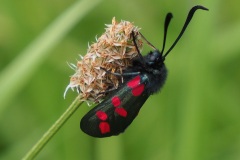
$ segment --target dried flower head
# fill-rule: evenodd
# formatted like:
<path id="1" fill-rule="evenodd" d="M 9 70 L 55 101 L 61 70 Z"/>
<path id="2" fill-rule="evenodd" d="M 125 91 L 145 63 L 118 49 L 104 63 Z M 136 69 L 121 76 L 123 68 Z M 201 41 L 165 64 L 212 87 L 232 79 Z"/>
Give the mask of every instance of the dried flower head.
<path id="1" fill-rule="evenodd" d="M 112 20 L 112 24 L 107 24 L 105 31 L 96 41 L 96 42 L 90 45 L 85 56 L 80 58 L 81 60 L 77 62 L 77 65 L 71 64 L 70 65 L 76 72 L 70 79 L 70 83 L 67 87 L 64 96 L 70 87 L 73 91 L 75 87 L 80 95 L 82 101 L 86 101 L 92 103 L 99 103 L 106 95 L 106 91 L 114 88 L 118 88 L 120 82 L 122 83 L 121 77 L 114 75 L 108 72 L 117 73 L 121 73 L 128 67 L 132 65 L 132 59 L 138 55 L 136 48 L 134 45 L 131 33 L 134 32 L 137 45 L 141 51 L 142 46 L 142 42 L 141 37 L 139 33 L 139 28 L 133 25 L 133 23 L 126 21 L 117 22 L 114 17 Z"/>

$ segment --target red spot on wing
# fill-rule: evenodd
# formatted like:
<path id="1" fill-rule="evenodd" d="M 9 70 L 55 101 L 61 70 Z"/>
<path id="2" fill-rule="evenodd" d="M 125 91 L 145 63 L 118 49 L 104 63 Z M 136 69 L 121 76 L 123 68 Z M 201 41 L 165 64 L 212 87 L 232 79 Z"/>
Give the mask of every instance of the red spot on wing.
<path id="1" fill-rule="evenodd" d="M 131 88 L 134 88 L 140 84 L 140 76 L 137 76 L 131 80 L 127 83 L 127 86 Z"/>
<path id="2" fill-rule="evenodd" d="M 112 99 L 112 103 L 114 107 L 116 107 L 114 111 L 119 115 L 123 117 L 126 117 L 127 115 L 127 111 L 123 108 L 119 108 L 120 104 L 121 106 L 121 101 L 119 97 L 118 96 L 114 96 Z"/>
<path id="3" fill-rule="evenodd" d="M 103 134 L 107 134 L 106 133 L 110 132 L 110 126 L 108 122 L 100 122 L 99 125 L 100 132 Z M 106 121 L 108 117 L 108 115 L 104 112 L 100 110 L 96 112 L 96 116 L 102 121 Z"/>
<path id="4" fill-rule="evenodd" d="M 120 98 L 118 96 L 114 96 L 112 99 L 112 104 L 115 106 L 113 107 L 117 107 L 120 106 L 121 102 Z"/>
<path id="5" fill-rule="evenodd" d="M 123 117 L 126 117 L 127 115 L 127 111 L 123 108 L 116 108 L 115 111 L 116 113 Z"/>
<path id="6" fill-rule="evenodd" d="M 107 120 L 108 117 L 106 113 L 102 111 L 98 111 L 97 110 L 96 115 L 99 119 L 103 121 Z"/>
<path id="7" fill-rule="evenodd" d="M 102 134 L 106 134 L 106 133 L 110 132 L 110 124 L 109 126 L 108 122 L 100 122 L 99 127 Z"/>
<path id="8" fill-rule="evenodd" d="M 144 90 L 145 86 L 144 84 L 141 84 L 132 89 L 132 92 L 133 96 L 140 96 Z"/>

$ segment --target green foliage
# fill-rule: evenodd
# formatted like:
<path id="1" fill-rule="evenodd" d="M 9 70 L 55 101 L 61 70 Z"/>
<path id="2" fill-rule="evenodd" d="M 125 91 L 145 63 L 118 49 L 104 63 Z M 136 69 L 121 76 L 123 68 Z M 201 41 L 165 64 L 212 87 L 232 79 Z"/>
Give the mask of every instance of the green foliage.
<path id="1" fill-rule="evenodd" d="M 234 1 L 233 2 L 212 0 L 207 2 L 202 0 L 195 2 L 185 0 L 181 1 L 131 0 L 114 1 L 106 0 L 96 5 L 95 1 L 88 1 L 89 8 L 84 7 L 87 11 L 83 14 L 80 9 L 52 32 L 47 32 L 47 38 L 42 39 L 41 43 L 34 45 L 53 24 L 58 20 L 63 20 L 65 14 L 72 10 L 78 3 L 72 0 L 66 1 L 33 1 L 29 0 L 13 1 L 1 0 L 0 5 L 0 98 L 0 159 L 21 159 L 44 133 L 58 118 L 62 114 L 75 98 L 77 94 L 70 91 L 63 100 L 63 93 L 69 82 L 69 76 L 75 72 L 68 67 L 67 62 L 75 63 L 80 54 L 85 55 L 88 42 L 95 41 L 95 35 L 100 35 L 104 32 L 105 24 L 110 23 L 113 16 L 118 20 L 122 19 L 132 21 L 143 30 L 140 30 L 146 38 L 157 47 L 161 49 L 164 19 L 167 12 L 171 11 L 174 16 L 169 29 L 166 49 L 170 46 L 180 31 L 189 10 L 193 5 L 200 4 L 210 9 L 207 11 L 197 11 L 191 23 L 180 41 L 166 59 L 166 63 L 169 73 L 167 82 L 160 93 L 149 98 L 136 119 L 123 135 L 104 139 L 91 138 L 80 131 L 79 126 L 80 119 L 90 108 L 83 104 L 39 154 L 35 159 L 48 159 L 121 160 L 130 160 L 134 159 L 145 160 L 240 160 L 240 84 L 240 29 L 239 8 L 240 2 Z M 143 53 L 147 53 L 151 48 L 145 47 Z M 48 48 L 41 50 L 45 42 Z M 27 52 L 33 54 L 23 54 Z"/>

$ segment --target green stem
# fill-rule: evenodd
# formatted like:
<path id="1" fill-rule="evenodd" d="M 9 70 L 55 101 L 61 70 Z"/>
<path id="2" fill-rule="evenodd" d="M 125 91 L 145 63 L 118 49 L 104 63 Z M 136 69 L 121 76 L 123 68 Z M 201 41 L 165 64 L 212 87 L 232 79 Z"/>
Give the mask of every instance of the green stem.
<path id="1" fill-rule="evenodd" d="M 69 118 L 78 108 L 83 102 L 80 101 L 78 96 L 72 103 L 69 107 L 61 116 L 49 129 L 39 140 L 29 151 L 23 158 L 23 160 L 30 160 L 34 158 L 42 149 L 47 143 L 57 132 Z"/>

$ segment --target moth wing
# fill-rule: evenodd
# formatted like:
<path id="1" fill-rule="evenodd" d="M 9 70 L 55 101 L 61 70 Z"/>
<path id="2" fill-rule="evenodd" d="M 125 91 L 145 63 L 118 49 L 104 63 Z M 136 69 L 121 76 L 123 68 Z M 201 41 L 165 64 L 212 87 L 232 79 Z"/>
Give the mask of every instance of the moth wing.
<path id="1" fill-rule="evenodd" d="M 145 90 L 145 86 L 144 81 L 140 81 L 140 76 L 137 76 L 129 81 L 121 87 L 114 92 L 111 93 L 103 102 L 99 104 L 87 113 L 82 119 L 80 123 L 80 127 L 82 131 L 91 136 L 96 137 L 108 137 L 113 135 L 117 135 L 123 132 L 130 125 L 137 115 L 139 111 L 149 96 Z"/>

